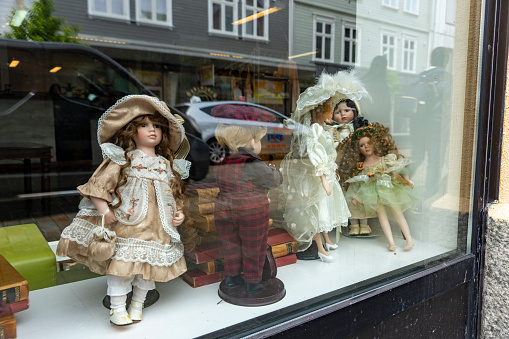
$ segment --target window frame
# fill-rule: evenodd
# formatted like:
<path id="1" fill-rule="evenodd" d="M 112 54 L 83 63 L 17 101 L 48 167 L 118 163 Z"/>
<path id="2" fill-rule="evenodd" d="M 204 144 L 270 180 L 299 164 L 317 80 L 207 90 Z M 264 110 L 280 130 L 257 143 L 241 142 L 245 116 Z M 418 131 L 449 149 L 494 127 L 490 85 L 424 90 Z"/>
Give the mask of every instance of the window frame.
<path id="1" fill-rule="evenodd" d="M 88 13 L 90 16 L 97 17 L 106 18 L 115 20 L 130 21 L 130 11 L 129 0 L 122 0 L 123 4 L 123 15 L 118 15 L 111 13 L 112 4 L 112 0 L 105 0 L 106 2 L 107 12 L 99 12 L 95 10 L 94 3 L 95 0 L 88 0 Z"/>
<path id="2" fill-rule="evenodd" d="M 330 46 L 330 58 L 328 59 L 324 58 L 324 53 L 321 54 L 322 57 L 318 58 L 317 53 L 313 53 L 312 61 L 317 61 L 322 62 L 333 63 L 334 61 L 335 49 L 334 51 L 335 45 L 335 18 L 321 15 L 313 15 L 313 43 L 312 50 L 316 52 L 317 35 L 320 34 L 320 38 L 327 37 L 326 33 L 318 33 L 316 27 L 319 22 L 323 24 L 331 24 L 331 30 L 330 37 L 331 41 Z M 322 44 L 322 53 L 324 48 L 325 44 Z"/>
<path id="3" fill-rule="evenodd" d="M 173 10 L 172 6 L 173 0 L 166 0 L 166 14 L 167 20 L 163 22 L 156 19 L 149 19 L 143 18 L 141 11 L 141 0 L 136 0 L 135 5 L 136 19 L 137 23 L 153 25 L 168 27 L 173 28 Z M 156 0 L 150 0 L 152 4 L 152 12 L 153 18 L 156 18 L 157 12 L 155 7 L 157 6 Z"/>
<path id="4" fill-rule="evenodd" d="M 238 25 L 233 25 L 233 31 L 231 32 L 225 30 L 225 17 L 224 15 L 226 6 L 233 7 L 233 22 L 238 21 L 238 0 L 234 0 L 230 2 L 226 0 L 208 0 L 208 34 L 215 34 L 227 36 L 238 37 Z M 217 4 L 221 6 L 221 29 L 215 29 L 213 26 L 213 22 L 214 18 L 213 7 L 214 4 Z"/>
<path id="5" fill-rule="evenodd" d="M 404 0 L 403 9 L 404 12 L 407 13 L 415 15 L 419 15 L 419 0 Z M 407 8 L 407 4 L 409 4 L 410 3 L 411 5 L 415 3 L 415 11 L 411 11 L 413 10 Z"/>
<path id="6" fill-rule="evenodd" d="M 402 37 L 401 48 L 401 57 L 402 55 L 401 64 L 401 72 L 414 74 L 417 72 L 416 69 L 417 46 L 417 39 L 416 37 L 408 36 L 404 36 Z M 405 68 L 405 53 L 409 51 L 405 46 L 405 41 L 409 41 L 414 42 L 413 58 L 412 58 L 414 68 L 412 69 Z"/>
<path id="7" fill-rule="evenodd" d="M 381 0 L 382 4 L 382 6 L 387 7 L 393 9 L 398 9 L 399 7 L 399 1 L 397 0 Z"/>
<path id="8" fill-rule="evenodd" d="M 359 64 L 359 49 L 358 47 L 361 40 L 359 35 L 360 31 L 358 27 L 355 23 L 347 21 L 343 21 L 342 25 L 341 36 L 341 64 L 354 66 Z M 347 37 L 346 39 L 345 32 L 346 27 L 354 31 L 355 31 L 355 38 L 351 37 L 347 40 L 352 41 L 355 48 L 355 61 L 345 61 L 345 48 Z M 352 48 L 350 48 L 350 58 L 351 54 Z"/>
<path id="9" fill-rule="evenodd" d="M 380 55 L 384 56 L 385 55 L 387 60 L 387 69 L 394 70 L 398 69 L 397 68 L 397 64 L 398 58 L 397 59 L 398 49 L 398 45 L 397 43 L 398 37 L 396 33 L 388 31 L 382 31 L 381 33 L 380 46 Z M 384 47 L 389 46 L 391 45 L 385 44 L 384 44 L 384 36 L 387 36 L 388 38 L 393 37 L 394 39 L 394 44 L 392 45 L 393 51 L 393 63 L 391 66 L 390 59 L 388 56 L 384 54 Z M 389 51 L 389 49 L 391 47 L 387 47 Z"/>
<path id="10" fill-rule="evenodd" d="M 255 34 L 250 34 L 246 33 L 246 24 L 242 24 L 242 31 L 241 33 L 243 38 L 258 40 L 269 41 L 269 15 L 265 15 L 263 25 L 263 36 L 259 36 Z M 247 5 L 247 0 L 242 0 L 242 5 L 241 14 L 242 18 L 246 18 L 248 16 L 245 12 L 249 9 L 253 11 L 253 15 L 258 13 L 264 11 L 268 10 L 270 6 L 270 0 L 264 0 L 264 6 L 261 10 L 257 5 L 257 0 L 253 0 L 254 6 Z M 256 32 L 256 28 L 258 20 L 256 17 L 253 21 L 253 31 Z"/>

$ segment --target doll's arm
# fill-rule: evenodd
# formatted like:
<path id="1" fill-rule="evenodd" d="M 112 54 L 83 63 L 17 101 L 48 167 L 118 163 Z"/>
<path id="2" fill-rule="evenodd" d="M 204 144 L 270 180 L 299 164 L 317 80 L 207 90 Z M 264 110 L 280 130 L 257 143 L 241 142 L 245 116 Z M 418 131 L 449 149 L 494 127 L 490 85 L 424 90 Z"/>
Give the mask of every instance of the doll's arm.
<path id="1" fill-rule="evenodd" d="M 174 217 L 172 221 L 173 221 L 173 226 L 178 226 L 182 224 L 185 218 L 185 216 L 182 209 L 178 209 L 180 210 L 177 210 Z"/>
<path id="2" fill-rule="evenodd" d="M 405 179 L 405 180 L 409 182 L 411 188 L 414 188 L 414 182 L 409 179 L 409 175 L 407 174 L 405 174 L 401 176 Z"/>
<path id="3" fill-rule="evenodd" d="M 331 187 L 327 181 L 325 174 L 320 177 L 323 186 L 328 196 L 330 196 L 332 193 Z"/>
<path id="4" fill-rule="evenodd" d="M 91 196 L 90 199 L 94 205 L 96 209 L 100 214 L 105 216 L 104 220 L 106 224 L 110 224 L 116 221 L 118 221 L 117 220 L 114 214 L 109 207 L 107 201 L 103 199 Z"/>

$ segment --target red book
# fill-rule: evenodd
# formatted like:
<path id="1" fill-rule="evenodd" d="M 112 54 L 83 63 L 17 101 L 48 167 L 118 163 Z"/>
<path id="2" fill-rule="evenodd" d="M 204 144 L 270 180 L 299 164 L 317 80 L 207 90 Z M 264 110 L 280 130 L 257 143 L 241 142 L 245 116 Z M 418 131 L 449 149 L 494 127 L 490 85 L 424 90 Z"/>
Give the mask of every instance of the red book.
<path id="1" fill-rule="evenodd" d="M 269 229 L 268 235 L 268 239 L 267 241 L 269 245 L 273 246 L 275 245 L 293 241 L 294 239 L 286 230 L 278 228 L 272 228 L 274 229 Z"/>
<path id="2" fill-rule="evenodd" d="M 196 264 L 200 264 L 218 259 L 223 258 L 223 248 L 221 242 L 213 242 L 211 243 L 207 243 L 198 245 L 194 250 L 189 252 L 185 254 L 186 259 Z"/>
<path id="3" fill-rule="evenodd" d="M 11 303 L 9 305 L 13 313 L 16 313 L 25 310 L 29 308 L 29 299 L 25 299 L 20 301 Z"/>
<path id="4" fill-rule="evenodd" d="M 225 277 L 225 273 L 223 271 L 208 275 L 205 273 L 197 269 L 191 269 L 185 273 L 180 276 L 184 281 L 192 287 L 195 288 L 215 283 L 222 281 Z"/>
<path id="5" fill-rule="evenodd" d="M 286 256 L 280 257 L 275 259 L 277 267 L 280 267 L 292 264 L 294 264 L 298 261 L 297 260 L 296 254 L 291 254 Z"/>

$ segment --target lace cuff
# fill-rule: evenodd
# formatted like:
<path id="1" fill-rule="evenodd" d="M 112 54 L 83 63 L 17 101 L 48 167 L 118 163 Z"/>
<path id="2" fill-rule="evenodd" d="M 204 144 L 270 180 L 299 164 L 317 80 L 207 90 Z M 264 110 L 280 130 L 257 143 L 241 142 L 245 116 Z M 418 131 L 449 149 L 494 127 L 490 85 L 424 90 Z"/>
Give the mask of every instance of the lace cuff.
<path id="1" fill-rule="evenodd" d="M 182 179 L 187 179 L 189 176 L 189 171 L 192 163 L 184 159 L 175 159 L 173 162 L 173 166 L 175 171 L 176 171 L 181 175 Z"/>

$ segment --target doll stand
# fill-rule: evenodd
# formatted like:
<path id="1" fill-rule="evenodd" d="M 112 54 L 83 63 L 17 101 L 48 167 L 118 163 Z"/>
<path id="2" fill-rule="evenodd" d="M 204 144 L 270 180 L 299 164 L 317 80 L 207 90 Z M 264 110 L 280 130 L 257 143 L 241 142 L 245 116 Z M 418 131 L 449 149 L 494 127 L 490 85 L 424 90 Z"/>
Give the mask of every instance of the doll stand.
<path id="1" fill-rule="evenodd" d="M 152 305 L 157 302 L 160 296 L 159 292 L 155 289 L 148 291 L 145 302 L 144 301 L 143 307 L 146 308 Z M 106 295 L 103 299 L 102 303 L 105 308 L 110 309 L 110 296 Z M 131 301 L 132 295 L 132 291 L 128 293 L 126 303 L 126 308 L 128 308 Z"/>
<path id="2" fill-rule="evenodd" d="M 313 239 L 312 243 L 309 248 L 304 251 L 300 252 L 296 252 L 298 253 L 296 255 L 298 260 L 315 260 L 319 259 L 318 252 L 318 248 L 316 243 Z"/>
<path id="3" fill-rule="evenodd" d="M 251 294 L 245 293 L 245 284 L 240 286 L 232 287 L 226 287 L 226 283 L 223 279 L 219 287 L 218 294 L 221 299 L 231 304 L 242 306 L 252 307 L 269 305 L 277 302 L 284 298 L 286 294 L 285 286 L 282 281 L 277 278 L 273 278 L 260 283 L 265 287 L 261 290 Z"/>

